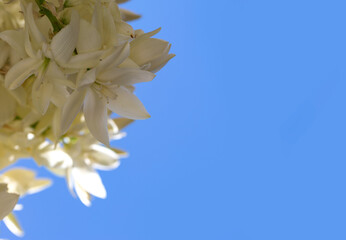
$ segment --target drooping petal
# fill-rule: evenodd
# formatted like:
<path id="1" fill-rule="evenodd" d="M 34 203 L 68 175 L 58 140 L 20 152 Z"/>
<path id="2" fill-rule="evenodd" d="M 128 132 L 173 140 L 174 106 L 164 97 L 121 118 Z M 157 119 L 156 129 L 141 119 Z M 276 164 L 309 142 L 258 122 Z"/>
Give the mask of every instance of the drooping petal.
<path id="1" fill-rule="evenodd" d="M 94 144 L 90 146 L 90 152 L 88 155 L 89 158 L 92 162 L 92 166 L 95 168 L 102 170 L 108 170 L 113 169 L 118 167 L 120 163 L 119 160 L 119 156 L 113 151 L 106 147 L 96 144 Z"/>
<path id="2" fill-rule="evenodd" d="M 3 219 L 4 222 L 7 228 L 15 235 L 19 237 L 20 237 L 24 236 L 24 232 L 15 216 L 13 215 L 15 214 L 11 213 Z"/>
<path id="3" fill-rule="evenodd" d="M 113 16 L 108 8 L 105 8 L 103 12 L 103 41 L 104 45 L 109 46 L 114 46 L 116 43 L 117 45 L 117 34 L 116 27 Z"/>
<path id="4" fill-rule="evenodd" d="M 79 112 L 80 112 L 85 96 L 87 88 L 83 88 L 85 89 L 76 90 L 70 95 L 63 107 L 61 115 L 61 122 L 60 126 L 61 130 L 61 134 L 64 134 L 68 129 Z"/>
<path id="5" fill-rule="evenodd" d="M 53 84 L 49 82 L 44 82 L 41 84 L 36 80 L 33 86 L 32 91 L 32 98 L 33 104 L 38 111 L 43 115 L 45 114 L 47 110 L 51 100 L 51 98 L 53 91 Z"/>
<path id="6" fill-rule="evenodd" d="M 113 99 L 109 101 L 108 108 L 121 116 L 132 119 L 146 119 L 150 117 L 144 106 L 138 98 L 132 93 L 127 89 L 124 87 L 119 87 L 116 91 L 116 95 L 117 95 L 116 99 Z"/>
<path id="7" fill-rule="evenodd" d="M 156 75 L 150 72 L 132 68 L 113 68 L 99 74 L 98 79 L 104 82 L 111 82 L 112 84 L 125 85 L 131 85 L 142 82 L 147 82 L 153 80 L 154 76 Z"/>
<path id="8" fill-rule="evenodd" d="M 86 192 L 90 193 L 90 194 L 100 198 L 106 198 L 106 190 L 98 173 L 91 168 L 92 167 L 82 166 L 77 166 L 79 167 L 74 167 L 71 172 L 73 176 L 74 182 L 79 184 L 81 188 L 83 188 Z"/>
<path id="9" fill-rule="evenodd" d="M 97 140 L 106 145 L 109 146 L 109 139 L 107 125 L 107 112 L 106 99 L 99 96 L 93 89 L 88 89 L 85 99 L 83 111 L 85 116 L 85 120 L 87 125 L 90 132 Z"/>
<path id="10" fill-rule="evenodd" d="M 36 24 L 33 14 L 32 3 L 28 3 L 26 10 L 24 7 L 24 13 L 26 24 L 28 25 L 28 29 L 30 29 L 31 37 L 35 42 L 35 45 L 38 46 L 47 41 L 45 38 L 45 37 L 40 31 L 37 25 Z"/>
<path id="11" fill-rule="evenodd" d="M 33 74 L 35 73 L 39 66 L 43 63 L 42 60 L 40 60 L 32 58 L 27 58 L 23 60 L 22 60 L 16 64 L 12 67 L 10 69 L 5 76 L 5 87 L 11 89 L 11 90 L 15 89 L 20 86 L 23 82 Z"/>
<path id="12" fill-rule="evenodd" d="M 80 186 L 78 182 L 75 182 L 74 187 L 78 197 L 83 204 L 88 207 L 92 206 L 91 205 L 91 195 L 87 192 Z"/>
<path id="13" fill-rule="evenodd" d="M 78 39 L 79 31 L 79 16 L 77 12 L 73 10 L 70 23 L 56 34 L 53 38 L 51 44 L 51 48 L 55 61 L 59 64 L 66 64 L 70 59 L 76 47 Z"/>

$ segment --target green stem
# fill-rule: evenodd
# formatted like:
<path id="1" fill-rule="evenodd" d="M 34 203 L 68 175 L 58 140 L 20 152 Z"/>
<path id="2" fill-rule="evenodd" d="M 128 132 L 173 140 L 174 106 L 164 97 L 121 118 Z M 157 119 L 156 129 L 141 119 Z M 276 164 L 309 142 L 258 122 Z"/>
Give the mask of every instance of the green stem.
<path id="1" fill-rule="evenodd" d="M 63 27 L 63 26 L 59 21 L 53 14 L 51 11 L 43 6 L 42 5 L 44 4 L 45 0 L 35 0 L 40 10 L 39 12 L 47 17 L 51 23 L 52 24 L 54 33 L 56 33 L 60 31 Z"/>

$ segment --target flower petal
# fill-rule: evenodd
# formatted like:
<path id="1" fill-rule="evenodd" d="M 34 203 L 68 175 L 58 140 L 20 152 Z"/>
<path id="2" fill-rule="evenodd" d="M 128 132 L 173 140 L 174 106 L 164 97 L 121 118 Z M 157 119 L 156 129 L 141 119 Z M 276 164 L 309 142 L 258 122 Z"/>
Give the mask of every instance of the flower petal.
<path id="1" fill-rule="evenodd" d="M 85 96 L 87 88 L 84 88 L 79 90 L 75 90 L 69 97 L 63 107 L 61 117 L 61 125 L 60 123 L 61 130 L 61 134 L 64 134 L 68 129 L 79 112 L 80 112 Z"/>
<path id="2" fill-rule="evenodd" d="M 103 51 L 93 51 L 95 52 L 84 53 L 76 55 L 71 57 L 70 61 L 66 64 L 65 63 L 65 67 L 72 68 L 80 69 L 87 68 L 92 68 L 96 66 L 100 61 L 100 58 L 103 53 Z"/>
<path id="3" fill-rule="evenodd" d="M 102 46 L 102 42 L 101 37 L 99 33 L 95 27 L 91 24 L 83 19 L 81 19 L 80 24 L 80 28 L 77 46 L 77 49 L 78 53 L 82 53 L 99 50 Z"/>
<path id="4" fill-rule="evenodd" d="M 91 168 L 86 166 L 80 166 L 72 168 L 71 174 L 73 175 L 74 182 L 79 184 L 81 188 L 92 195 L 93 195 L 100 198 L 106 198 L 107 192 L 106 194 L 106 190 L 98 173 Z"/>
<path id="5" fill-rule="evenodd" d="M 35 73 L 38 68 L 42 63 L 42 60 L 40 60 L 32 58 L 27 58 L 23 60 L 22 60 L 16 64 L 12 67 L 10 69 L 5 76 L 5 87 L 11 89 L 11 90 L 15 89 L 20 86 L 23 82 L 33 74 Z"/>
<path id="6" fill-rule="evenodd" d="M 150 72 L 138 69 L 128 68 L 113 68 L 99 74 L 98 79 L 104 82 L 111 82 L 112 84 L 125 85 L 131 85 L 142 82 L 147 82 L 153 80 L 154 76 L 156 75 Z"/>
<path id="7" fill-rule="evenodd" d="M 97 144 L 94 144 L 90 146 L 90 152 L 88 155 L 88 159 L 89 157 L 91 161 L 92 159 L 92 166 L 95 168 L 102 170 L 108 170 L 113 169 L 119 166 L 120 162 L 119 161 L 119 156 L 115 152 L 108 148 Z"/>
<path id="8" fill-rule="evenodd" d="M 116 99 L 110 101 L 108 105 L 108 108 L 121 116 L 132 119 L 146 119 L 150 117 L 144 106 L 138 98 L 132 93 L 127 89 L 124 87 L 119 87 L 116 91 L 116 95 L 117 95 Z"/>
<path id="9" fill-rule="evenodd" d="M 9 215 L 4 218 L 4 220 L 3 220 L 7 228 L 15 235 L 19 237 L 22 237 L 24 234 L 24 232 L 16 218 L 13 213 L 10 213 Z"/>
<path id="10" fill-rule="evenodd" d="M 53 91 L 53 84 L 52 84 L 49 82 L 44 82 L 41 84 L 37 82 L 40 82 L 36 80 L 33 86 L 32 91 L 32 98 L 33 104 L 38 111 L 43 115 L 45 114 L 47 110 L 50 103 L 51 98 Z"/>
<path id="11" fill-rule="evenodd" d="M 45 37 L 44 36 L 40 31 L 37 25 L 36 24 L 33 14 L 32 3 L 28 3 L 26 10 L 24 7 L 24 11 L 25 21 L 27 25 L 30 30 L 31 36 L 33 40 L 34 40 L 36 45 L 39 45 L 46 41 Z"/>
<path id="12" fill-rule="evenodd" d="M 89 130 L 92 135 L 99 141 L 109 147 L 109 139 L 107 125 L 107 117 L 108 117 L 107 113 L 106 100 L 102 98 L 92 89 L 88 89 L 85 100 L 84 105 L 83 111 L 85 116 L 85 120 Z"/>
<path id="13" fill-rule="evenodd" d="M 101 73 L 106 70 L 117 66 L 123 62 L 129 56 L 130 52 L 130 45 L 127 43 L 122 46 L 116 47 L 113 49 L 111 54 L 104 59 L 102 61 L 98 66 L 97 68 L 97 72 L 100 73 Z"/>
<path id="14" fill-rule="evenodd" d="M 70 59 L 76 47 L 78 39 L 79 31 L 79 16 L 77 12 L 73 10 L 70 23 L 56 34 L 53 38 L 51 44 L 51 49 L 54 57 L 57 63 L 62 65 L 67 63 Z"/>
<path id="15" fill-rule="evenodd" d="M 1 39 L 11 46 L 14 50 L 18 52 L 21 57 L 25 57 L 27 55 L 24 46 L 24 31 L 22 30 L 18 31 L 14 30 L 8 30 L 0 33 L 0 39 Z"/>

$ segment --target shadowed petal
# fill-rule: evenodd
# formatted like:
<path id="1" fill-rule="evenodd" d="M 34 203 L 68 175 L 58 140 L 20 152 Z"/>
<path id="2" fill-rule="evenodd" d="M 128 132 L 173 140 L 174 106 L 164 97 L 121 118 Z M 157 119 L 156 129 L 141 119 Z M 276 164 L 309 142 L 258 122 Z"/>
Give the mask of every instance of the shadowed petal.
<path id="1" fill-rule="evenodd" d="M 119 87 L 116 91 L 116 95 L 117 95 L 116 99 L 110 101 L 108 105 L 108 108 L 114 112 L 124 117 L 132 119 L 146 119 L 150 117 L 144 106 L 138 98 L 132 93 L 127 89 L 124 87 Z"/>
<path id="2" fill-rule="evenodd" d="M 106 145 L 109 146 L 109 139 L 107 125 L 107 113 L 106 100 L 98 95 L 94 90 L 88 89 L 85 100 L 84 105 L 83 111 L 85 116 L 85 120 L 87 125 L 90 132 L 97 140 Z"/>

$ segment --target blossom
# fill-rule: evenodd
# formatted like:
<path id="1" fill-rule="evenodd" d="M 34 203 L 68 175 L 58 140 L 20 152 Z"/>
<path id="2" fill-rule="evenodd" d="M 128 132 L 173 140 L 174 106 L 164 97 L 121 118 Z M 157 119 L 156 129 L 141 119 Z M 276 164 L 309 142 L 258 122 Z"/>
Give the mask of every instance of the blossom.
<path id="1" fill-rule="evenodd" d="M 99 172 L 113 170 L 119 167 L 121 159 L 128 156 L 127 152 L 112 146 L 109 142 L 122 139 L 127 134 L 122 130 L 135 120 L 146 119 L 151 116 L 135 93 L 137 84 L 151 81 L 156 77 L 156 73 L 176 55 L 170 53 L 171 43 L 154 37 L 161 29 L 146 33 L 141 30 L 136 30 L 127 22 L 141 17 L 140 15 L 118 7 L 127 0 L 12 0 L 6 3 L 0 0 L 0 102 L 0 170 L 10 167 L 20 159 L 33 159 L 38 166 L 44 167 L 54 174 L 66 179 L 68 190 L 86 206 L 90 206 L 94 197 L 104 199 L 108 194 Z M 0 174 L 0 215 L 8 229 L 18 236 L 25 234 L 11 209 L 20 210 L 22 205 L 17 204 L 18 198 L 45 190 L 52 182 L 48 179 L 37 179 L 34 171 L 23 168 L 12 168 Z"/>
<path id="2" fill-rule="evenodd" d="M 157 34 L 161 29 L 158 29 L 148 33 L 143 33 L 143 31 L 139 30 L 136 31 L 137 38 L 133 40 L 130 44 L 131 44 L 131 48 L 130 58 L 139 66 L 143 69 L 153 72 L 157 72 L 170 60 L 176 55 L 174 54 L 169 54 L 171 46 L 168 42 L 160 39 L 152 38 L 151 37 Z"/>

